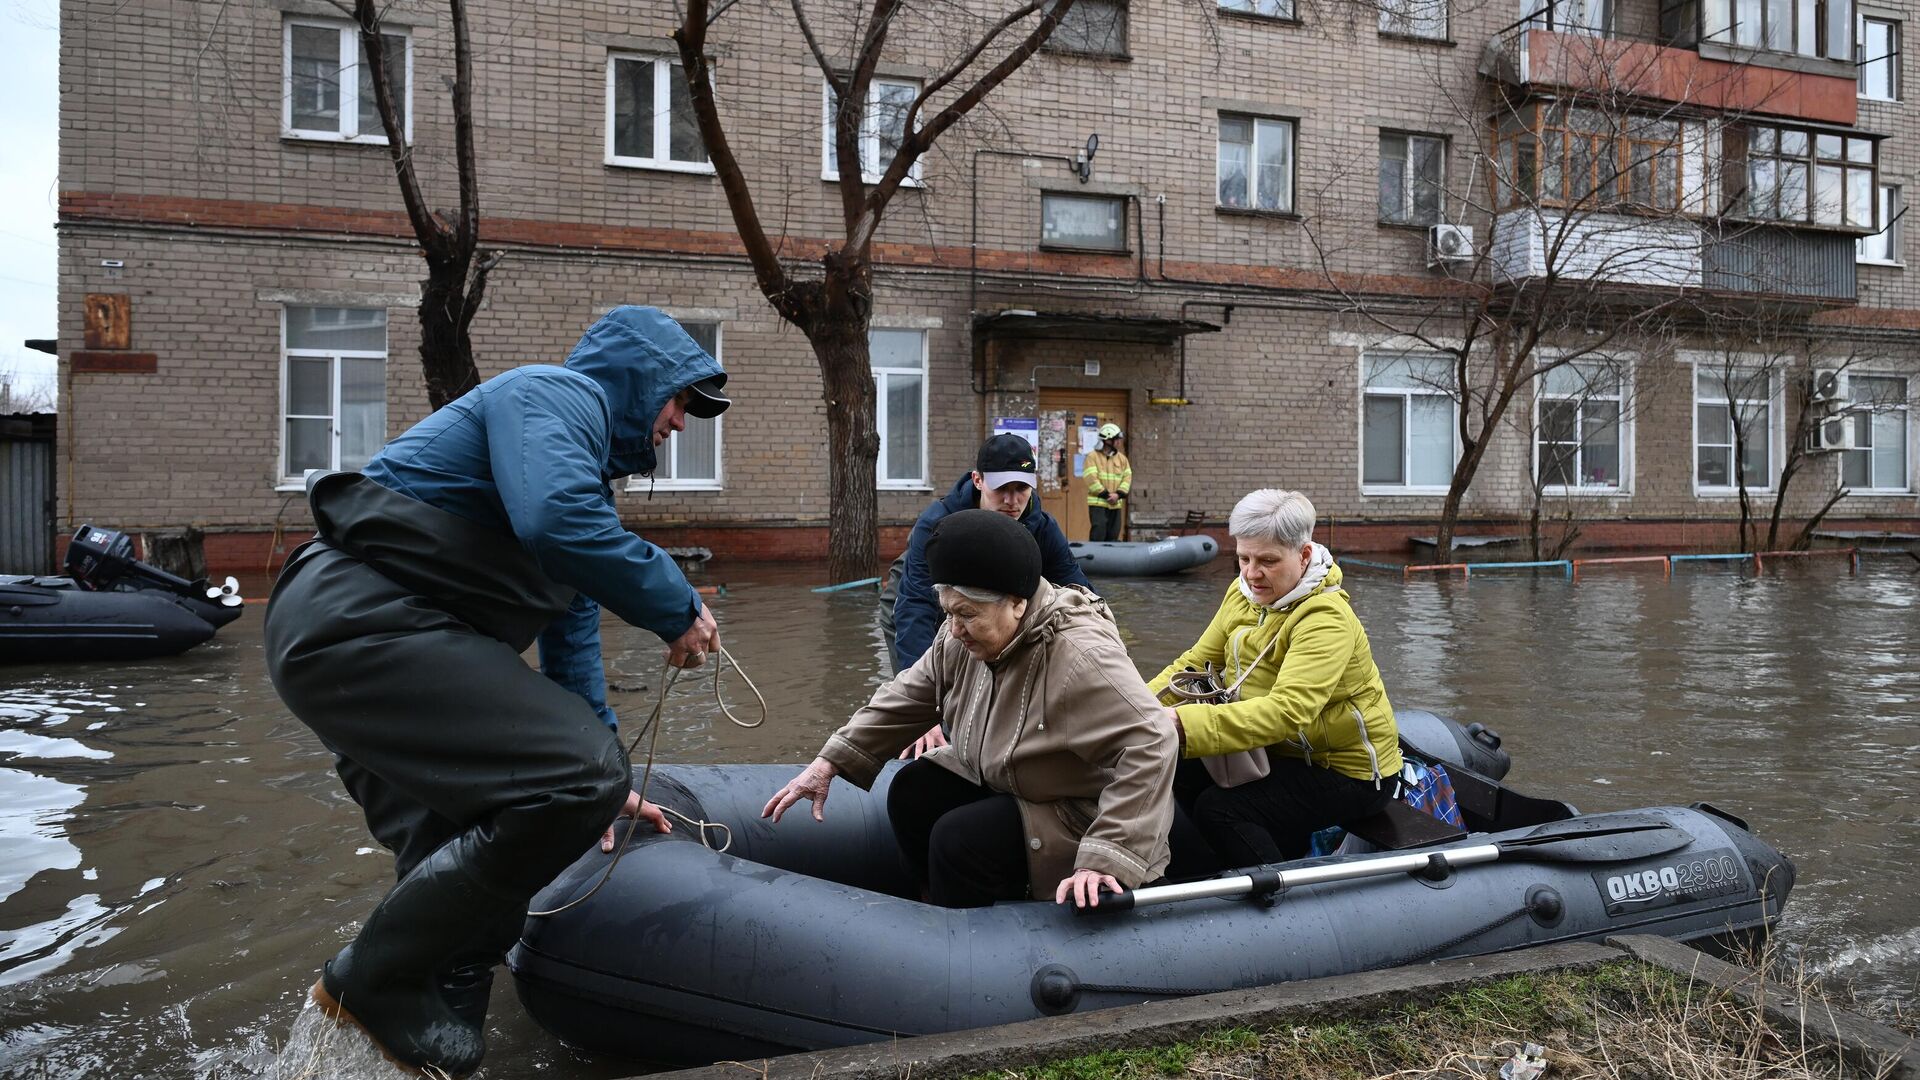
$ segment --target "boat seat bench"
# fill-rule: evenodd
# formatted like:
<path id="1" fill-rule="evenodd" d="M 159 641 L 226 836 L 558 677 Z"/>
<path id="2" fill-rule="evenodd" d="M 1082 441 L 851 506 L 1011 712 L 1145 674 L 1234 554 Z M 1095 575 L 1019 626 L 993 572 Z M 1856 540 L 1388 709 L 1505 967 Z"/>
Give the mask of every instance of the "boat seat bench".
<path id="1" fill-rule="evenodd" d="M 1344 824 L 1344 829 L 1381 850 L 1402 850 L 1421 847 L 1457 839 L 1466 835 L 1466 831 L 1451 825 L 1395 797 L 1388 801 L 1385 809 L 1371 816 Z"/>

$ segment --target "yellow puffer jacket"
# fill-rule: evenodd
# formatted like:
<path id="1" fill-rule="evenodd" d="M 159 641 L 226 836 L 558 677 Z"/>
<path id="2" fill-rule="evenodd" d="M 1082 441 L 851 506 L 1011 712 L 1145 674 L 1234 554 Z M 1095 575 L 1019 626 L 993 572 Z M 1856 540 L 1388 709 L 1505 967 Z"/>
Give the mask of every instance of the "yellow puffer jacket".
<path id="1" fill-rule="evenodd" d="M 1130 462 L 1125 453 L 1116 449 L 1111 455 L 1095 450 L 1086 454 L 1083 474 L 1087 487 L 1087 500 L 1089 506 L 1107 507 L 1106 494 L 1109 490 L 1125 495 L 1130 491 L 1132 472 Z"/>
<path id="2" fill-rule="evenodd" d="M 1173 705 L 1165 691 L 1173 672 L 1212 665 L 1227 686 L 1245 676 L 1238 701 L 1227 704 L 1188 703 L 1176 706 L 1186 738 L 1184 757 L 1201 758 L 1263 747 L 1362 780 L 1394 776 L 1402 765 L 1394 716 L 1367 637 L 1343 589 L 1341 570 L 1335 565 L 1315 592 L 1277 611 L 1256 604 L 1246 596 L 1237 577 L 1199 641 L 1151 680 L 1148 688 Z"/>

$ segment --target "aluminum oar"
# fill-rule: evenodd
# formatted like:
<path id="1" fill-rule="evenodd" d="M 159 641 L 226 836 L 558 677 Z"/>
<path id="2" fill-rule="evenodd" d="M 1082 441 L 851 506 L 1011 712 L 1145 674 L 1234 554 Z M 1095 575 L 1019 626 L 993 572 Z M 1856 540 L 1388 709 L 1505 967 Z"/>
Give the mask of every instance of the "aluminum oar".
<path id="1" fill-rule="evenodd" d="M 1291 869 L 1262 869 L 1241 875 L 1102 894 L 1096 907 L 1076 909 L 1082 913 L 1122 912 L 1138 908 L 1198 899 L 1280 895 L 1295 887 L 1404 874 L 1423 874 L 1439 878 L 1459 868 L 1503 860 L 1550 862 L 1614 862 L 1644 859 L 1680 850 L 1694 842 L 1691 834 L 1663 820 L 1623 824 L 1615 817 L 1607 821 L 1570 820 L 1540 826 L 1524 836 L 1479 844 L 1430 849 Z"/>

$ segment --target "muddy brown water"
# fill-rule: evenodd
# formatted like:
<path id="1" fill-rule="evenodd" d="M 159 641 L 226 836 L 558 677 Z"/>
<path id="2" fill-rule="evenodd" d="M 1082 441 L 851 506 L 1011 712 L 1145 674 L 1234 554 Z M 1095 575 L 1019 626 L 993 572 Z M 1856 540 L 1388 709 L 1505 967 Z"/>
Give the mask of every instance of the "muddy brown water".
<path id="1" fill-rule="evenodd" d="M 1848 979 L 1866 1000 L 1911 1011 L 1920 999 L 1920 580 L 1906 560 L 1869 560 L 1856 578 L 1822 560 L 1759 580 L 1718 569 L 1592 571 L 1580 585 L 1532 575 L 1409 584 L 1360 572 L 1348 579 L 1396 703 L 1486 723 L 1502 732 L 1516 760 L 1510 783 L 1596 810 L 1705 800 L 1745 816 L 1800 867 L 1781 936 L 1811 969 Z M 278 703 L 263 672 L 259 606 L 208 645 L 175 659 L 133 664 L 0 669 L 0 1076 L 252 1076 L 272 1069 L 318 968 L 390 883 L 390 860 L 369 837 L 316 740 Z M 776 707 L 764 728 L 744 732 L 715 715 L 707 683 L 675 687 L 658 751 L 663 761 L 804 761 L 884 675 L 883 651 L 869 593 L 811 594 L 814 571 L 738 564 L 704 572 L 729 590 L 713 600 L 727 642 Z M 1231 577 L 1225 559 L 1204 573 L 1165 580 L 1104 583 L 1137 662 L 1150 673 L 1198 635 Z M 637 1066 L 570 1051 L 531 1022 L 503 977 L 495 991 L 486 1077 L 619 1077 Z M 616 708 L 637 723 L 660 674 L 657 641 L 612 622 L 605 637 Z"/>

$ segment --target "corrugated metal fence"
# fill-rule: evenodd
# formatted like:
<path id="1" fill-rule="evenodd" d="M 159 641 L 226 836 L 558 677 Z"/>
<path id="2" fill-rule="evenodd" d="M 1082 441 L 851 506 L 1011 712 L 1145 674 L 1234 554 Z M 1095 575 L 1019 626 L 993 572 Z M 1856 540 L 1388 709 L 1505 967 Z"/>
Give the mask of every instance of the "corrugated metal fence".
<path id="1" fill-rule="evenodd" d="M 52 431 L 51 415 L 40 422 L 41 417 L 0 417 L 0 574 L 45 574 L 53 572 L 55 493 L 55 444 Z"/>

